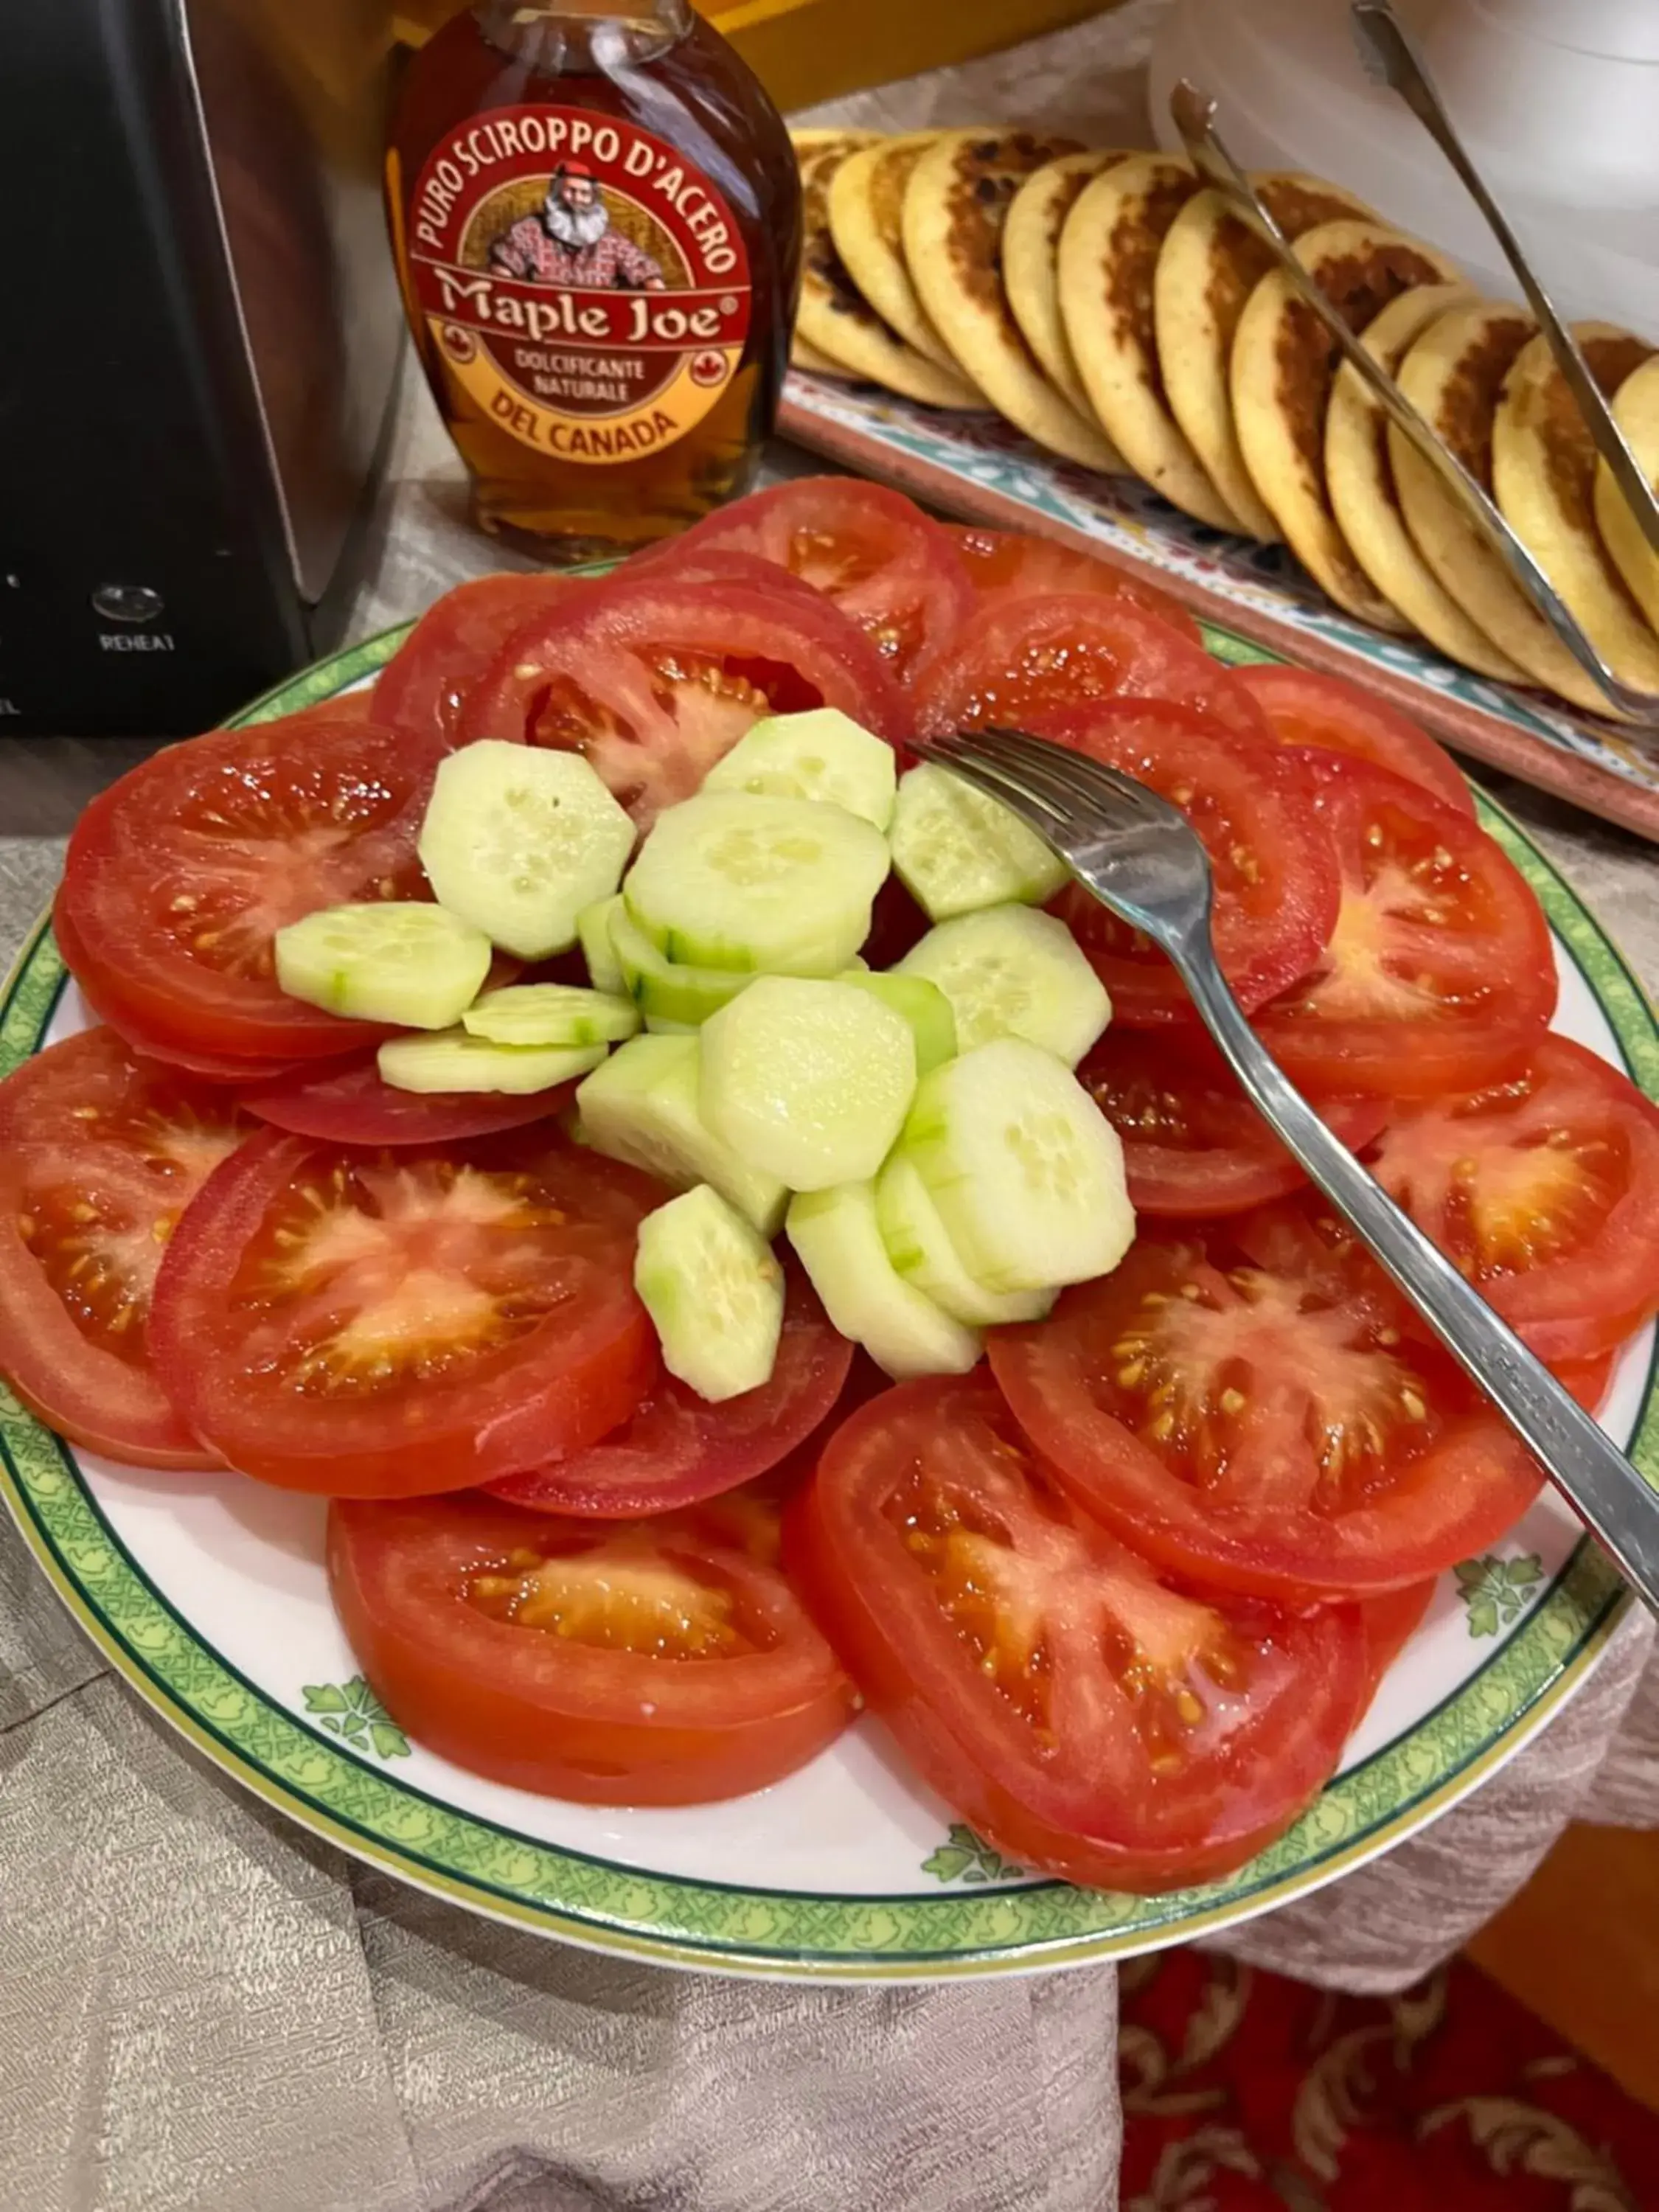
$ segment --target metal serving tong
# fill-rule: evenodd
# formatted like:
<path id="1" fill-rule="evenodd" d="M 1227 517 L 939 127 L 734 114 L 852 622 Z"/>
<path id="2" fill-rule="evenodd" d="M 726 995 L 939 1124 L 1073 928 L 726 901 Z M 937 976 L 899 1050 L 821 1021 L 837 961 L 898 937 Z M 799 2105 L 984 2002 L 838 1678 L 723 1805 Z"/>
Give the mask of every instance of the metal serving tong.
<path id="1" fill-rule="evenodd" d="M 1299 297 L 1314 313 L 1392 422 L 1444 482 L 1485 544 L 1495 553 L 1559 641 L 1616 708 L 1636 729 L 1659 732 L 1659 695 L 1626 684 L 1612 670 L 1484 487 L 1473 477 L 1371 355 L 1310 274 L 1221 139 L 1215 127 L 1216 100 L 1184 79 L 1170 94 L 1170 113 L 1196 169 L 1268 247 Z M 1522 280 L 1568 347 L 1624 463 L 1618 477 L 1622 489 L 1630 477 L 1640 485 L 1641 500 L 1632 503 L 1644 529 L 1659 546 L 1659 514 L 1651 492 L 1580 355 L 1528 271 Z M 1387 18 L 1407 57 L 1412 52 L 1382 0 L 1354 0 L 1355 11 Z M 1498 233 L 1517 270 L 1524 268 L 1519 247 L 1505 225 Z M 1437 99 L 1419 78 L 1448 142 L 1455 143 Z M 1454 158 L 1468 178 L 1474 175 L 1461 149 Z M 1587 420 L 1601 444 L 1595 410 L 1587 410 Z M 1486 210 L 1497 215 L 1482 186 L 1477 195 Z"/>
<path id="2" fill-rule="evenodd" d="M 1006 805 L 1050 847 L 1094 898 L 1161 949 L 1175 965 L 1198 1013 L 1251 1100 L 1277 1136 L 1533 1454 L 1597 1536 L 1646 1605 L 1659 1613 L 1659 1492 L 1650 1486 L 1596 1424 L 1315 1113 L 1257 1038 L 1219 970 L 1212 939 L 1212 878 L 1206 852 L 1187 820 L 1160 796 L 1115 769 L 1062 746 L 1009 729 L 988 729 L 915 744 L 916 751 Z"/>

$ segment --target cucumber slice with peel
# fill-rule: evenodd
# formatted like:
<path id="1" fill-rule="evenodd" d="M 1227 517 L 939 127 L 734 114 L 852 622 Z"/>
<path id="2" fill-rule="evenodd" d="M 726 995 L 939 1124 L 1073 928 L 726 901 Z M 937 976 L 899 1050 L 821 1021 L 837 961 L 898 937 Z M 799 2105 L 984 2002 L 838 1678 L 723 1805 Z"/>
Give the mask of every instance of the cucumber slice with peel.
<path id="1" fill-rule="evenodd" d="M 838 980 L 865 991 L 901 1015 L 911 1026 L 919 1077 L 956 1055 L 958 1048 L 955 1018 L 949 1001 L 935 984 L 922 977 L 892 972 L 871 972 L 860 963 L 848 969 Z"/>
<path id="2" fill-rule="evenodd" d="M 1039 906 L 1057 894 L 1068 880 L 1068 871 L 1040 838 L 1003 805 L 937 765 L 927 763 L 908 771 L 899 783 L 890 832 L 893 866 L 906 887 L 933 921 L 1013 901 Z"/>
<path id="3" fill-rule="evenodd" d="M 651 1213 L 640 1224 L 634 1278 L 635 1288 L 658 1332 L 665 1367 L 703 1400 L 719 1403 L 761 1387 L 770 1379 L 775 1361 L 785 1303 L 783 1273 L 769 1243 L 718 1192 L 702 1183 Z"/>
<path id="4" fill-rule="evenodd" d="M 605 1047 L 516 1046 L 490 1042 L 458 1028 L 439 1033 L 390 1039 L 379 1048 L 376 1064 L 382 1080 L 392 1088 L 423 1094 L 495 1093 L 524 1096 L 550 1089 L 590 1073 L 605 1056 Z"/>
<path id="5" fill-rule="evenodd" d="M 702 790 L 739 792 L 837 805 L 886 832 L 893 814 L 897 779 L 895 750 L 839 710 L 827 708 L 765 719 L 753 725 L 703 780 Z"/>
<path id="6" fill-rule="evenodd" d="M 491 963 L 491 941 L 482 931 L 441 907 L 424 902 L 384 902 L 322 908 L 275 933 L 273 953 L 277 983 L 287 994 L 337 1014 L 398 1027 L 437 1030 L 450 1028 L 476 997 Z"/>
<path id="7" fill-rule="evenodd" d="M 794 1198 L 787 1217 L 787 1233 L 836 1328 L 859 1345 L 896 1381 L 922 1375 L 965 1373 L 979 1361 L 981 1340 L 898 1274 L 889 1261 L 878 1227 L 873 1187 L 865 1181 Z"/>
<path id="8" fill-rule="evenodd" d="M 708 1182 L 768 1237 L 778 1233 L 789 1196 L 782 1182 L 740 1157 L 712 1133 L 698 1109 L 700 1041 L 696 1036 L 652 1035 L 636 1037 L 622 1045 L 580 1085 L 576 1096 L 580 1139 L 593 1149 L 649 1173 L 672 1188 L 688 1188 Z"/>
<path id="9" fill-rule="evenodd" d="M 1079 1062 L 1108 1026 L 1112 1011 L 1107 992 L 1063 921 L 1016 903 L 957 917 L 935 927 L 903 958 L 896 972 L 931 980 L 950 1000 L 955 1015 L 958 1048 L 964 1053 L 1000 1036 L 1023 1036 L 1071 1066 Z"/>
<path id="10" fill-rule="evenodd" d="M 462 1025 L 468 1034 L 503 1046 L 575 1048 L 621 1042 L 637 1033 L 641 1023 L 639 1011 L 630 999 L 570 986 L 544 983 L 507 986 L 485 994 L 462 1014 Z"/>
<path id="11" fill-rule="evenodd" d="M 1073 1074 L 1049 1053 L 1021 1039 L 1004 1038 L 980 1047 L 933 1072 L 921 1085 L 902 1140 L 967 1272 L 990 1291 L 1033 1291 L 1095 1279 L 1115 1268 L 1133 1238 L 1134 1228 L 1118 1135 Z"/>
<path id="12" fill-rule="evenodd" d="M 538 959 L 568 949 L 577 942 L 577 917 L 584 908 L 616 890 L 635 842 L 630 818 L 585 758 L 573 753 L 483 739 L 449 754 L 439 766 L 416 849 L 439 902 L 487 933 L 495 943 L 523 959 Z"/>
<path id="13" fill-rule="evenodd" d="M 625 979 L 611 941 L 611 918 L 623 908 L 619 891 L 584 908 L 577 917 L 578 938 L 592 987 L 599 992 L 626 995 Z"/>
<path id="14" fill-rule="evenodd" d="M 669 962 L 737 971 L 834 976 L 848 965 L 870 933 L 872 901 L 890 868 L 886 842 L 872 824 L 836 806 L 746 793 L 715 792 L 699 795 L 659 814 L 623 884 L 629 916 Z"/>
<path id="15" fill-rule="evenodd" d="M 622 973 L 624 989 L 653 1028 L 669 1026 L 676 1030 L 694 1030 L 744 990 L 754 979 L 751 975 L 727 969 L 702 968 L 670 962 L 643 933 L 629 916 L 624 902 L 619 901 L 610 919 L 611 940 Z"/>
<path id="16" fill-rule="evenodd" d="M 888 1257 L 899 1274 L 964 1326 L 982 1328 L 1028 1322 L 1045 1317 L 1055 1300 L 1054 1290 L 999 1294 L 987 1290 L 968 1273 L 947 1233 L 933 1200 L 914 1164 L 902 1148 L 889 1158 L 875 1183 L 878 1222 Z"/>
<path id="17" fill-rule="evenodd" d="M 763 975 L 705 1024 L 701 1038 L 700 1110 L 711 1130 L 742 1158 L 778 1177 L 793 1191 L 814 1191 L 873 1176 L 898 1135 L 916 1088 L 915 1053 L 911 1027 L 901 1014 L 850 982 Z"/>

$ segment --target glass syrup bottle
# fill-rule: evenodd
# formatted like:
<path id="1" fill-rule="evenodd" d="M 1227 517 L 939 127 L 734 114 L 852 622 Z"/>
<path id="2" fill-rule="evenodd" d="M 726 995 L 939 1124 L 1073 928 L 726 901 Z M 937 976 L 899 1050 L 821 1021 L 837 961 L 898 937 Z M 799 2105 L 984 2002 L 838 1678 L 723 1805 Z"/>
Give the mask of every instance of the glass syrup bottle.
<path id="1" fill-rule="evenodd" d="M 474 514 L 480 525 L 561 563 L 626 550 L 677 532 L 750 485 L 776 410 L 794 311 L 801 239 L 798 171 L 783 123 L 748 65 L 684 0 L 640 0 L 621 9 L 589 0 L 474 0 L 407 62 L 388 145 L 385 180 L 393 245 L 414 340 L 441 411 L 473 480 Z"/>

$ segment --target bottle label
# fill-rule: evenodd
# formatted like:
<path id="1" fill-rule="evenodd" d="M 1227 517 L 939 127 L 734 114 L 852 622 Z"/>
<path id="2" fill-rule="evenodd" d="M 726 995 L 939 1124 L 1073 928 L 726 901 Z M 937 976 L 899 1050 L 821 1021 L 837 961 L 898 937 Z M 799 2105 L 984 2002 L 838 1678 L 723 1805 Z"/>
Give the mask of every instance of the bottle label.
<path id="1" fill-rule="evenodd" d="M 536 451 L 564 460 L 599 465 L 634 459 L 678 440 L 708 413 L 736 373 L 750 325 L 752 296 L 745 244 L 727 203 L 708 177 L 667 142 L 620 118 L 563 106 L 515 106 L 476 116 L 441 139 L 423 167 L 406 214 L 411 285 L 446 371 L 499 426 Z"/>

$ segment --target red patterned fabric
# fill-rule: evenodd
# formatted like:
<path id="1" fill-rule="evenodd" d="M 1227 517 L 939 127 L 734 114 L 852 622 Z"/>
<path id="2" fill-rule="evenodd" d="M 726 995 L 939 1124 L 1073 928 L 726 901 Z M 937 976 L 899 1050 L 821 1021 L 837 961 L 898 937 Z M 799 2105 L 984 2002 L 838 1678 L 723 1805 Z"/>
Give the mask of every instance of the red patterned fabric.
<path id="1" fill-rule="evenodd" d="M 1659 2204 L 1659 2120 L 1474 1967 L 1461 1960 L 1395 1999 L 1338 1997 L 1220 1957 L 1181 1949 L 1124 1967 L 1121 2060 L 1125 2112 L 1121 2212 L 1643 2212 Z"/>
<path id="2" fill-rule="evenodd" d="M 662 282 L 662 270 L 654 258 L 613 228 L 607 228 L 592 246 L 568 247 L 552 236 L 538 214 L 520 219 L 491 248 L 491 261 L 507 274 L 520 279 L 575 289 L 640 288 Z"/>

